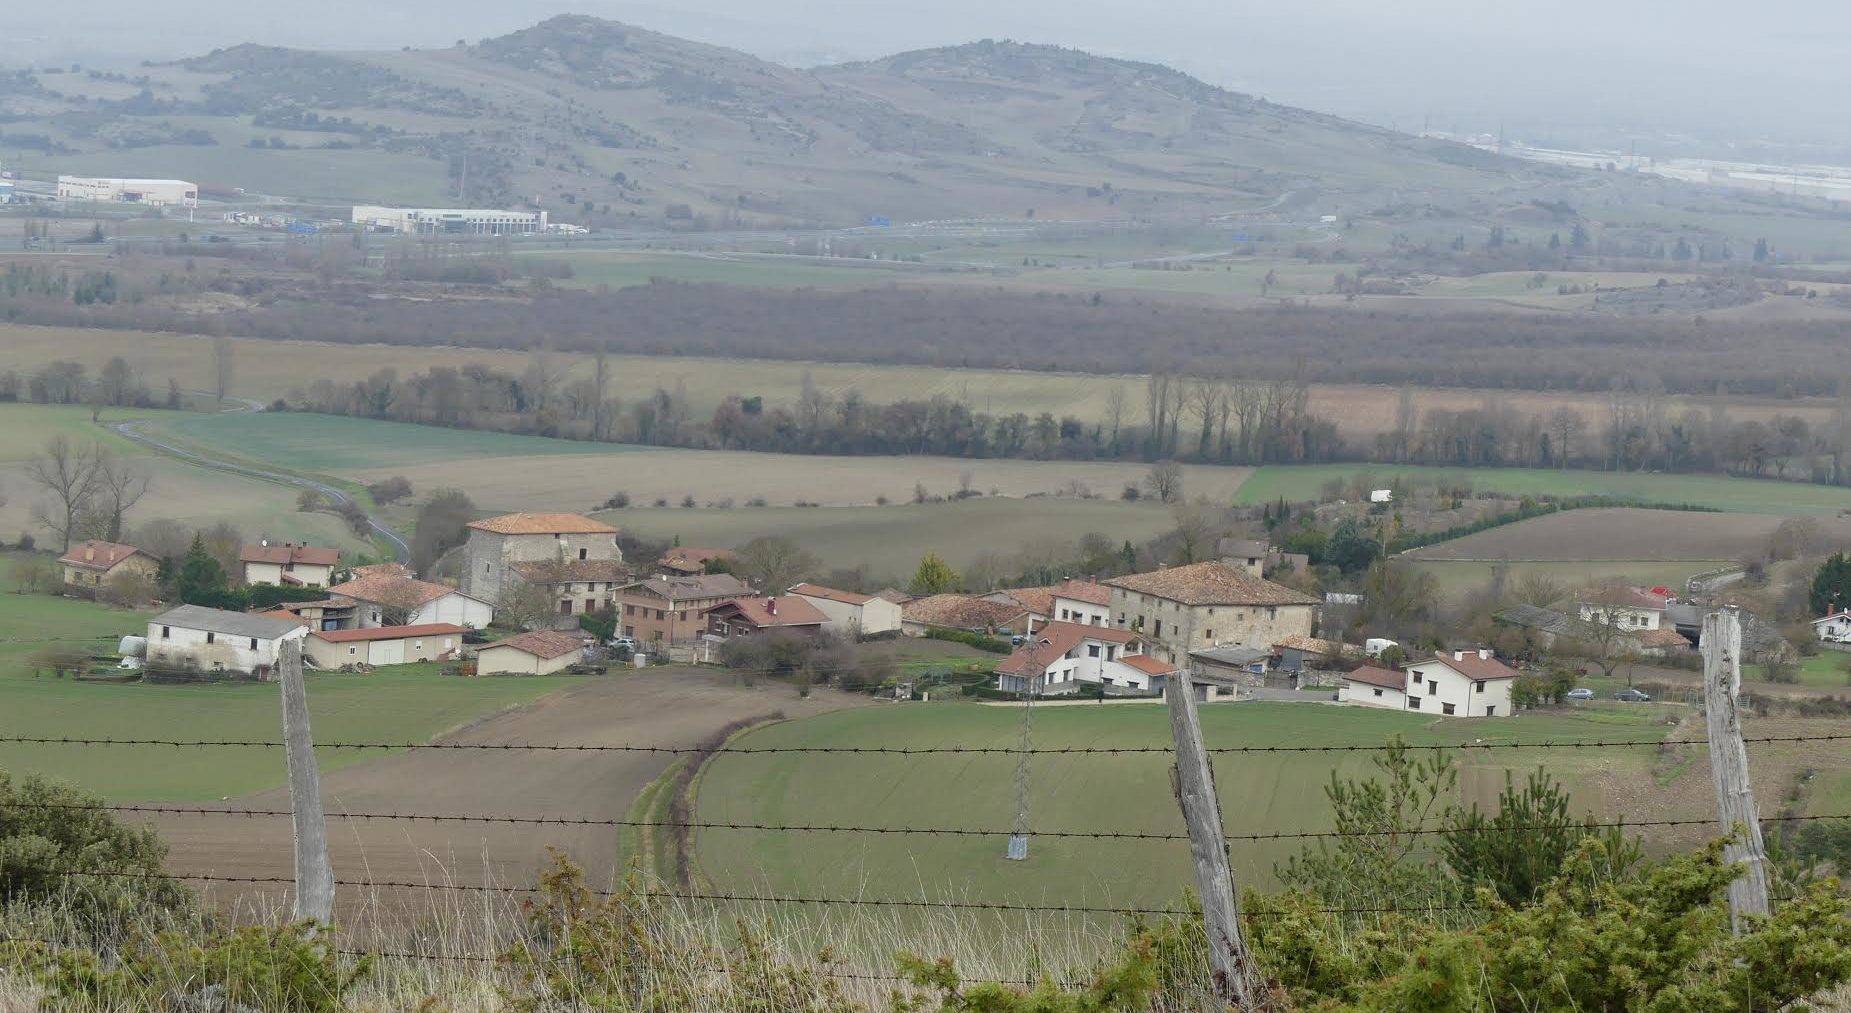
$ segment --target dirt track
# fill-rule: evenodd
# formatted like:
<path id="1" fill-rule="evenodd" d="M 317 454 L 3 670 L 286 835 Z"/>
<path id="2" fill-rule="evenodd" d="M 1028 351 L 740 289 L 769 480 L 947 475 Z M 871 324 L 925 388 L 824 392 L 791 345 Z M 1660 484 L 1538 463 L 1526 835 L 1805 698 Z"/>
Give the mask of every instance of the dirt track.
<path id="1" fill-rule="evenodd" d="M 639 791 L 671 765 L 674 755 L 649 753 L 414 750 L 332 772 L 322 782 L 336 880 L 517 885 L 532 884 L 550 846 L 566 850 L 587 870 L 589 883 L 607 885 L 616 871 L 617 829 L 610 827 L 500 825 L 489 823 L 338 819 L 340 811 L 621 819 Z M 677 669 L 618 675 L 543 698 L 516 711 L 485 720 L 442 742 L 692 746 L 729 722 L 778 712 L 796 717 L 867 704 L 869 699 L 820 689 L 806 701 L 784 685 L 734 686 L 730 675 Z M 293 876 L 292 830 L 289 818 L 173 816 L 160 817 L 155 826 L 172 848 L 168 864 L 175 873 L 246 877 Z M 286 897 L 283 888 L 218 886 L 209 891 L 217 901 L 263 904 Z M 288 790 L 280 789 L 228 802 L 226 806 L 288 810 Z M 336 890 L 342 909 L 355 902 L 354 890 Z"/>

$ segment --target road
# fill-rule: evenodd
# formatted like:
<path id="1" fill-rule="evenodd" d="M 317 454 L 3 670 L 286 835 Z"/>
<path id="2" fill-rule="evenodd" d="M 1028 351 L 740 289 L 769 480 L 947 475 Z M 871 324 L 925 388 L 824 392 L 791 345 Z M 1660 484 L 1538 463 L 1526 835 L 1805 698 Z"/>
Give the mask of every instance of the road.
<path id="1" fill-rule="evenodd" d="M 178 458 L 201 466 L 263 480 L 315 490 L 336 506 L 343 506 L 355 502 L 351 495 L 334 485 L 306 476 L 254 467 L 232 460 L 177 446 L 149 435 L 142 431 L 148 420 L 132 420 L 110 424 L 111 428 L 121 436 L 157 452 Z M 366 520 L 372 531 L 391 545 L 396 559 L 401 562 L 409 562 L 412 555 L 407 539 L 369 514 Z M 226 398 L 238 402 L 242 407 L 225 410 L 229 413 L 253 413 L 265 410 L 263 402 L 242 398 Z"/>

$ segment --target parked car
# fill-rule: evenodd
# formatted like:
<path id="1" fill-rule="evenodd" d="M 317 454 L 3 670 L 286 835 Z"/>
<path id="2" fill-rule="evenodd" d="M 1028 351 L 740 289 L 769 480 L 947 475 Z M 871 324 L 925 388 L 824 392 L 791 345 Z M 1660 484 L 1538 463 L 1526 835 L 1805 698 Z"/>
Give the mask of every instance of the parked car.
<path id="1" fill-rule="evenodd" d="M 1574 701 L 1590 701 L 1594 699 L 1596 695 L 1593 689 L 1582 687 L 1577 687 L 1569 691 L 1566 695 L 1566 699 Z"/>
<path id="2" fill-rule="evenodd" d="M 1614 693 L 1614 699 L 1625 702 L 1650 702 L 1652 698 L 1649 694 L 1635 688 L 1628 688 Z"/>
<path id="3" fill-rule="evenodd" d="M 637 642 L 633 637 L 623 636 L 612 637 L 608 642 L 609 646 L 615 648 L 622 648 L 635 651 L 637 647 Z"/>

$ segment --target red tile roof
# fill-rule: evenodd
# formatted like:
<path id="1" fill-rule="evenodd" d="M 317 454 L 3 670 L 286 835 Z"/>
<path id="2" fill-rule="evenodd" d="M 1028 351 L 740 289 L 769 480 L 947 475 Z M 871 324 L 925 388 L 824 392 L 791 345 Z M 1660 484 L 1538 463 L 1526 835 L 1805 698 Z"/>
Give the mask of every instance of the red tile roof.
<path id="1" fill-rule="evenodd" d="M 687 577 L 670 577 L 656 576 L 618 589 L 619 594 L 647 594 L 668 602 L 680 602 L 739 597 L 751 595 L 755 593 L 748 584 L 732 574 L 713 574 Z"/>
<path id="2" fill-rule="evenodd" d="M 1272 645 L 1276 649 L 1292 649 L 1325 657 L 1336 658 L 1345 653 L 1362 654 L 1362 649 L 1336 641 L 1297 635 L 1281 638 Z"/>
<path id="3" fill-rule="evenodd" d="M 1161 660 L 1149 655 L 1140 654 L 1121 657 L 1119 660 L 1126 665 L 1150 675 L 1167 675 L 1175 673 L 1177 669 L 1175 665 Z"/>
<path id="4" fill-rule="evenodd" d="M 1637 587 L 1593 588 L 1580 597 L 1578 604 L 1597 606 L 1610 605 L 1615 607 L 1654 610 L 1664 610 L 1671 596 L 1657 594 L 1647 589 Z"/>
<path id="5" fill-rule="evenodd" d="M 128 558 L 138 553 L 154 559 L 152 555 L 133 546 L 99 540 L 89 540 L 73 546 L 58 560 L 63 564 L 86 569 L 107 571 Z"/>
<path id="6" fill-rule="evenodd" d="M 481 650 L 485 651 L 497 648 L 513 648 L 543 660 L 550 660 L 584 649 L 584 643 L 581 635 L 549 630 L 541 630 L 521 634 L 483 645 Z"/>
<path id="7" fill-rule="evenodd" d="M 280 543 L 276 544 L 245 545 L 240 549 L 239 561 L 281 565 L 296 563 L 319 566 L 337 566 L 339 555 L 338 549 Z"/>
<path id="8" fill-rule="evenodd" d="M 875 596 L 840 590 L 810 583 L 801 583 L 789 589 L 791 594 L 824 599 L 857 606 L 862 606 L 876 600 Z"/>
<path id="9" fill-rule="evenodd" d="M 665 552 L 656 562 L 656 566 L 694 573 L 702 572 L 709 562 L 719 559 L 732 559 L 736 554 L 731 550 L 723 548 L 701 547 L 674 547 Z"/>
<path id="10" fill-rule="evenodd" d="M 581 515 L 570 513 L 528 513 L 522 512 L 475 521 L 468 524 L 469 528 L 506 535 L 559 534 L 615 534 L 619 530 L 612 526 Z"/>
<path id="11" fill-rule="evenodd" d="M 1402 672 L 1370 665 L 1364 665 L 1342 676 L 1347 681 L 1356 682 L 1377 687 L 1406 692 L 1406 675 Z"/>
<path id="12" fill-rule="evenodd" d="M 1019 604 L 994 602 L 980 597 L 960 594 L 939 594 L 907 601 L 901 605 L 903 621 L 926 625 L 971 630 L 995 629 L 1013 622 L 1026 614 L 1027 610 Z"/>
<path id="13" fill-rule="evenodd" d="M 1052 591 L 1055 597 L 1064 598 L 1107 607 L 1110 603 L 1111 589 L 1106 585 L 1090 581 L 1075 579 L 1069 579 L 1053 587 Z"/>
<path id="14" fill-rule="evenodd" d="M 1674 629 L 1662 628 L 1655 630 L 1645 630 L 1632 633 L 1632 638 L 1644 648 L 1663 649 L 1687 648 L 1691 646 L 1690 641 Z"/>
<path id="15" fill-rule="evenodd" d="M 1286 605 L 1317 605 L 1321 600 L 1292 589 L 1248 574 L 1245 570 L 1217 561 L 1210 561 L 1117 578 L 1106 583 L 1111 586 L 1192 606 L 1209 605 L 1279 606 Z"/>
<path id="16" fill-rule="evenodd" d="M 1052 616 L 1053 612 L 1052 600 L 1053 596 L 1052 587 L 1025 587 L 998 590 L 986 597 L 993 601 L 1009 600 L 1019 604 L 1031 613 L 1044 618 Z"/>
<path id="17" fill-rule="evenodd" d="M 1495 658 L 1481 658 L 1476 650 L 1463 652 L 1463 658 L 1455 658 L 1452 653 L 1435 655 L 1434 659 L 1469 679 L 1478 680 L 1516 679 L 1521 675 Z"/>
<path id="18" fill-rule="evenodd" d="M 371 603 L 410 608 L 417 608 L 452 593 L 458 593 L 452 588 L 411 578 L 381 574 L 360 577 L 328 588 L 329 593 Z"/>
<path id="19" fill-rule="evenodd" d="M 333 643 L 405 639 L 431 636 L 460 635 L 466 632 L 465 627 L 444 623 L 394 626 L 363 629 L 312 631 L 309 636 Z"/>
<path id="20" fill-rule="evenodd" d="M 414 576 L 413 572 L 403 564 L 396 562 L 379 563 L 363 565 L 352 567 L 349 571 L 354 578 L 370 576 L 391 576 L 410 577 Z"/>
<path id="21" fill-rule="evenodd" d="M 706 614 L 722 613 L 731 621 L 742 620 L 760 628 L 823 625 L 829 618 L 814 605 L 801 597 L 786 596 L 778 598 L 749 597 L 736 599 L 707 609 Z"/>

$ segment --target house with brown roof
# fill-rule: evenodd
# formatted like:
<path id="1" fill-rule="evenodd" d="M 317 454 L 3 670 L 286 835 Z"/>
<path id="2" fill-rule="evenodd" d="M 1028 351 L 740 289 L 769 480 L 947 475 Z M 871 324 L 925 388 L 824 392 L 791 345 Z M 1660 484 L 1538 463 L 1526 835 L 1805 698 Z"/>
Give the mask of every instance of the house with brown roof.
<path id="1" fill-rule="evenodd" d="M 449 623 L 474 629 L 486 628 L 493 620 L 494 609 L 490 603 L 447 586 L 390 574 L 380 574 L 355 578 L 327 589 L 331 595 L 352 599 L 356 604 L 356 628 L 368 629 L 386 626 Z"/>
<path id="2" fill-rule="evenodd" d="M 1103 584 L 1084 580 L 1068 579 L 1052 587 L 1049 620 L 1078 623 L 1085 625 L 1111 626 L 1111 588 Z"/>
<path id="3" fill-rule="evenodd" d="M 691 547 L 677 546 L 671 548 L 656 560 L 655 567 L 659 573 L 669 576 L 695 576 L 707 573 L 709 564 L 718 561 L 730 561 L 736 557 L 733 550 L 714 547 Z"/>
<path id="4" fill-rule="evenodd" d="M 617 528 L 578 514 L 566 513 L 516 513 L 469 522 L 460 591 L 488 603 L 497 603 L 529 583 L 516 564 L 526 563 L 623 563 Z M 574 612 L 581 612 L 584 595 L 574 592 L 561 596 L 559 600 L 573 602 Z"/>
<path id="5" fill-rule="evenodd" d="M 1027 587 L 999 589 L 980 596 L 989 601 L 1007 605 L 1017 605 L 1028 611 L 1037 627 L 1050 620 L 1052 613 L 1052 588 L 1047 586 Z"/>
<path id="6" fill-rule="evenodd" d="M 614 608 L 616 589 L 629 582 L 629 574 L 625 564 L 619 560 L 550 560 L 512 563 L 511 568 L 526 585 L 543 588 L 551 601 L 555 617 L 554 628 L 577 629 L 576 616 Z"/>
<path id="7" fill-rule="evenodd" d="M 125 574 L 132 574 L 152 580 L 158 575 L 159 559 L 134 546 L 98 540 L 89 540 L 73 546 L 59 560 L 65 587 L 91 597 L 115 579 Z"/>
<path id="8" fill-rule="evenodd" d="M 807 601 L 828 616 L 827 630 L 846 636 L 857 637 L 898 631 L 901 625 L 902 611 L 900 606 L 877 596 L 845 591 L 810 583 L 800 583 L 790 589 L 790 594 Z"/>
<path id="9" fill-rule="evenodd" d="M 324 587 L 334 582 L 333 576 L 338 565 L 339 554 L 338 549 L 264 540 L 257 544 L 242 546 L 239 557 L 245 584 L 294 585 L 312 587 Z"/>
<path id="10" fill-rule="evenodd" d="M 1139 633 L 1150 646 L 1150 652 L 1171 662 L 1188 656 L 1191 652 L 1226 645 L 1268 647 L 1290 636 L 1310 636 L 1319 599 L 1250 574 L 1245 569 L 1217 560 L 1115 578 L 1105 583 L 1110 588 L 1113 625 Z"/>
<path id="11" fill-rule="evenodd" d="M 476 654 L 478 675 L 503 674 L 536 675 L 552 674 L 583 661 L 585 640 L 581 635 L 551 630 L 539 630 L 521 634 L 483 646 Z"/>
<path id="12" fill-rule="evenodd" d="M 463 650 L 465 629 L 455 624 L 438 623 L 407 626 L 396 626 L 361 629 L 312 631 L 304 642 L 304 653 L 310 662 L 324 669 L 338 669 L 347 665 L 361 664 L 373 667 L 446 660 L 458 655 Z"/>
<path id="13" fill-rule="evenodd" d="M 667 645 L 684 645 L 696 643 L 709 627 L 703 612 L 724 602 L 754 595 L 753 588 L 731 573 L 688 577 L 656 576 L 619 587 L 614 597 L 620 634 L 636 640 L 641 648 L 653 651 Z"/>
<path id="14" fill-rule="evenodd" d="M 1176 666 L 1144 653 L 1144 642 L 1135 634 L 1115 628 L 1057 621 L 1043 625 L 996 668 L 998 690 L 1046 696 L 1075 694 L 1084 684 L 1099 685 L 1110 695 L 1146 695 L 1160 692 Z"/>
<path id="15" fill-rule="evenodd" d="M 293 618 L 312 630 L 331 630 L 354 629 L 359 627 L 359 603 L 348 597 L 335 596 L 325 600 L 279 603 L 270 610 L 261 614 L 275 618 Z"/>
<path id="16" fill-rule="evenodd" d="M 812 637 L 820 634 L 829 620 L 827 615 L 804 598 L 792 595 L 781 597 L 742 597 L 711 607 L 704 612 L 707 622 L 707 635 L 721 640 L 776 634 Z"/>
<path id="17" fill-rule="evenodd" d="M 1017 602 L 998 602 L 974 595 L 946 593 L 911 600 L 902 605 L 902 632 L 910 636 L 924 636 L 928 630 L 935 628 L 988 635 L 1026 634 L 1036 622 L 1036 615 Z"/>
<path id="18" fill-rule="evenodd" d="M 1338 699 L 1358 704 L 1459 717 L 1507 717 L 1513 715 L 1512 688 L 1520 674 L 1499 661 L 1489 649 L 1452 650 L 1408 665 L 1399 673 L 1369 665 L 1347 674 Z"/>

